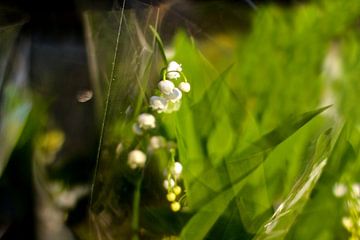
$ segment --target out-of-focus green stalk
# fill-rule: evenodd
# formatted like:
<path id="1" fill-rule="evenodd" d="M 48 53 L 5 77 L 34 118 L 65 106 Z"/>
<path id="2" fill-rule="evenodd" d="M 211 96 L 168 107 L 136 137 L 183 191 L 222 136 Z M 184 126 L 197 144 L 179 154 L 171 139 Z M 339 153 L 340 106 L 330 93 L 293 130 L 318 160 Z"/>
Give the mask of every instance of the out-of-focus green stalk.
<path id="1" fill-rule="evenodd" d="M 136 182 L 135 190 L 133 200 L 133 210 L 132 225 L 132 229 L 133 233 L 132 240 L 139 240 L 139 213 L 140 207 L 141 193 L 141 189 L 142 177 L 140 177 Z"/>

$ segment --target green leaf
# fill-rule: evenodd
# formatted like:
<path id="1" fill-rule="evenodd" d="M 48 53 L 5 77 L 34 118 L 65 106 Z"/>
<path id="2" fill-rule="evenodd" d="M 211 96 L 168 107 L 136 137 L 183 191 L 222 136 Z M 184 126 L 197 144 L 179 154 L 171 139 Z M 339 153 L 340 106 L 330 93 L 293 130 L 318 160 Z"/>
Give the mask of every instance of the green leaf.
<path id="1" fill-rule="evenodd" d="M 5 88 L 4 95 L 4 101 L 1 107 L 0 120 L 1 118 L 0 127 L 0 176 L 1 176 L 8 162 L 10 156 L 17 143 L 19 140 L 29 115 L 32 108 L 32 104 L 30 100 L 26 97 L 19 95 L 19 90 L 14 86 L 10 85 Z"/>
<path id="2" fill-rule="evenodd" d="M 238 194 L 242 187 L 242 180 L 260 166 L 264 161 L 268 153 L 278 145 L 289 137 L 304 125 L 327 108 L 327 107 L 308 112 L 296 117 L 291 118 L 283 124 L 258 140 L 254 142 L 254 144 L 247 148 L 238 155 L 227 158 L 221 166 L 206 171 L 196 178 L 192 185 L 189 186 L 188 191 L 189 198 L 194 202 L 190 205 L 199 210 L 183 229 L 181 236 L 185 239 L 203 239 L 215 223 L 223 213 L 233 198 Z M 190 169 L 185 170 L 190 172 Z"/>
<path id="3" fill-rule="evenodd" d="M 218 167 L 210 169 L 202 173 L 190 187 L 189 194 L 193 192 L 198 194 L 194 194 L 197 198 L 194 197 L 195 205 L 201 204 L 202 202 L 206 201 L 208 194 L 203 195 L 198 193 L 211 193 L 211 195 L 215 195 L 225 189 L 229 188 L 232 184 L 242 180 L 262 164 L 269 152 L 282 142 L 288 138 L 313 118 L 328 108 L 327 106 L 316 110 L 308 112 L 296 117 L 292 117 L 276 128 L 256 141 L 251 145 L 243 150 L 241 153 L 231 156 L 227 159 Z"/>
<path id="4" fill-rule="evenodd" d="M 168 61 L 166 56 L 165 51 L 164 45 L 162 41 L 160 36 L 157 31 L 154 27 L 150 25 L 149 27 L 153 34 L 158 45 L 160 52 L 161 55 L 163 59 L 165 65 L 168 65 Z"/>
<path id="5" fill-rule="evenodd" d="M 342 217 L 346 214 L 344 207 L 347 198 L 343 199 L 336 198 L 333 194 L 333 190 L 334 184 L 340 180 L 343 175 L 348 173 L 348 170 L 355 167 L 358 156 L 349 140 L 353 134 L 357 135 L 357 139 L 359 140 L 359 133 L 350 125 L 348 124 L 343 127 L 329 156 L 327 163 L 319 180 L 313 191 L 311 198 L 307 202 L 303 210 L 299 212 L 299 215 L 296 220 L 296 224 L 292 225 L 290 230 L 286 236 L 286 239 L 344 239 L 348 237 L 343 228 L 341 222 Z M 359 141 L 356 141 L 355 146 L 359 144 Z"/>
<path id="6" fill-rule="evenodd" d="M 279 206 L 274 214 L 269 221 L 268 220 L 259 231 L 255 238 L 256 239 L 283 239 L 295 221 L 297 217 L 301 212 L 309 198 L 310 195 L 322 173 L 327 161 L 328 153 L 331 147 L 331 140 L 330 129 L 319 137 L 316 147 L 311 160 L 308 164 L 307 168 L 303 174 L 294 186 L 288 196 Z"/>

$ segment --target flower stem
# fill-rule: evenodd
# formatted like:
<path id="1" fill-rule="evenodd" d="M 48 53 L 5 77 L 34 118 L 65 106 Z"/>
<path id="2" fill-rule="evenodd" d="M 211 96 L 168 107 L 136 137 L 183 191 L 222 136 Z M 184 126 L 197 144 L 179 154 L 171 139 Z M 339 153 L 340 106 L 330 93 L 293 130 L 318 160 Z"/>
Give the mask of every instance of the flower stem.
<path id="1" fill-rule="evenodd" d="M 139 240 L 139 212 L 140 208 L 141 192 L 142 174 L 141 176 L 136 182 L 134 195 L 133 200 L 133 210 L 132 225 L 132 229 L 133 233 L 132 240 Z"/>
<path id="2" fill-rule="evenodd" d="M 188 81 L 184 73 L 183 72 L 179 72 L 183 78 L 185 82 L 189 82 Z"/>

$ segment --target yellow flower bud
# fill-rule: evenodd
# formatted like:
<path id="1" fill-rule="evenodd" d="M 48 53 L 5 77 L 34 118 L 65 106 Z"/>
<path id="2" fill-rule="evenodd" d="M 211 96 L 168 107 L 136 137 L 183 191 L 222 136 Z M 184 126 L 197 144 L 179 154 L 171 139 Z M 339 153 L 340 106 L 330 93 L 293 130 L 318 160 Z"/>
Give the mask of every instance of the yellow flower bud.
<path id="1" fill-rule="evenodd" d="M 166 196 L 168 201 L 171 202 L 175 201 L 176 197 L 176 196 L 173 192 L 169 192 Z"/>
<path id="2" fill-rule="evenodd" d="M 173 202 L 172 204 L 171 202 L 171 207 L 172 211 L 176 212 L 180 210 L 181 206 L 179 202 Z"/>
<path id="3" fill-rule="evenodd" d="M 173 188 L 173 192 L 177 195 L 179 195 L 182 191 L 181 187 L 180 186 L 176 186 Z"/>

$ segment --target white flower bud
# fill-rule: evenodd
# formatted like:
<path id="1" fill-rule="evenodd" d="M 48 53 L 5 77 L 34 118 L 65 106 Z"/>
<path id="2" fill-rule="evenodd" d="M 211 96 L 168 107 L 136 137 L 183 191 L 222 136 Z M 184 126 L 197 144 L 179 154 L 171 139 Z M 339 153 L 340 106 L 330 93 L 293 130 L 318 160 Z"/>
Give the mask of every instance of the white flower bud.
<path id="1" fill-rule="evenodd" d="M 344 196 L 347 192 L 347 188 L 344 184 L 340 183 L 336 183 L 333 188 L 333 192 L 334 196 L 339 198 Z"/>
<path id="2" fill-rule="evenodd" d="M 139 150 L 132 150 L 128 155 L 128 164 L 131 169 L 142 168 L 144 167 L 146 160 L 146 154 Z"/>
<path id="3" fill-rule="evenodd" d="M 173 188 L 175 185 L 175 181 L 172 179 L 171 178 L 169 182 L 166 178 L 166 180 L 164 180 L 163 185 L 166 190 L 170 187 L 171 188 Z"/>
<path id="4" fill-rule="evenodd" d="M 174 103 L 175 102 L 176 102 L 180 101 L 182 97 L 182 93 L 178 88 L 174 88 L 172 92 L 169 95 L 165 95 L 165 98 Z"/>
<path id="5" fill-rule="evenodd" d="M 188 93 L 186 92 L 190 92 L 191 87 L 189 83 L 187 82 L 181 82 L 178 86 L 178 88 L 182 91 Z"/>
<path id="6" fill-rule="evenodd" d="M 158 86 L 160 90 L 163 94 L 167 95 L 171 94 L 173 90 L 175 87 L 173 82 L 168 80 L 163 80 L 158 83 Z"/>
<path id="7" fill-rule="evenodd" d="M 174 178 L 179 178 L 182 172 L 183 167 L 181 163 L 179 162 L 175 162 L 172 168 L 172 174 L 176 177 Z"/>
<path id="8" fill-rule="evenodd" d="M 164 137 L 160 136 L 152 136 L 150 139 L 149 150 L 155 150 L 166 146 L 166 141 Z"/>
<path id="9" fill-rule="evenodd" d="M 180 72 L 182 71 L 182 67 L 180 63 L 179 65 L 176 61 L 173 61 L 169 62 L 169 63 L 167 67 L 167 71 L 175 71 Z"/>
<path id="10" fill-rule="evenodd" d="M 350 187 L 352 187 L 352 191 L 355 197 L 360 197 L 360 185 L 359 183 L 355 183 Z"/>
<path id="11" fill-rule="evenodd" d="M 157 96 L 152 96 L 150 99 L 150 106 L 151 108 L 159 113 L 160 113 L 166 110 L 167 108 L 168 102 L 165 98 Z"/>
<path id="12" fill-rule="evenodd" d="M 169 79 L 175 79 L 180 78 L 180 73 L 178 72 L 167 72 L 166 78 L 167 77 Z"/>
<path id="13" fill-rule="evenodd" d="M 345 228 L 349 231 L 351 231 L 354 225 L 352 219 L 349 217 L 343 217 L 342 219 L 342 223 Z"/>
<path id="14" fill-rule="evenodd" d="M 156 127 L 156 122 L 155 117 L 151 114 L 145 113 L 143 113 L 139 115 L 138 120 L 138 126 L 142 129 L 146 130 L 151 129 Z"/>
<path id="15" fill-rule="evenodd" d="M 168 66 L 167 69 L 167 77 L 170 79 L 176 79 L 180 77 L 180 73 L 182 70 L 182 69 L 181 65 L 174 61 L 171 61 Z"/>

